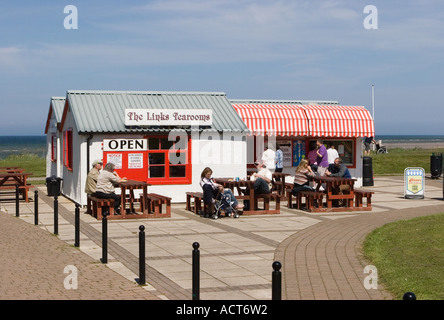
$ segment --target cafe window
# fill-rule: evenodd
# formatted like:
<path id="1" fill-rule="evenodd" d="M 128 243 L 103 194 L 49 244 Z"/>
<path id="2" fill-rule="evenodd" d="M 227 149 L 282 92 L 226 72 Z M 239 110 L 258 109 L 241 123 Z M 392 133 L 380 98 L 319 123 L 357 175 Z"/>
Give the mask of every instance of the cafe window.
<path id="1" fill-rule="evenodd" d="M 158 184 L 170 184 L 191 183 L 191 165 L 190 138 L 186 135 L 178 136 L 173 140 L 170 140 L 168 136 L 162 136 L 148 137 L 148 183 Z"/>
<path id="2" fill-rule="evenodd" d="M 73 134 L 72 129 L 70 129 L 63 132 L 63 152 L 64 158 L 63 156 L 64 166 L 65 166 L 70 170 L 72 170 L 73 166 Z"/>
<path id="3" fill-rule="evenodd" d="M 327 149 L 328 149 L 331 143 L 338 152 L 339 156 L 342 160 L 343 164 L 349 167 L 356 167 L 356 158 L 355 151 L 356 153 L 355 145 L 356 139 L 333 139 L 331 140 L 323 139 L 323 142 Z M 316 140 L 310 140 L 309 145 L 316 142 Z"/>

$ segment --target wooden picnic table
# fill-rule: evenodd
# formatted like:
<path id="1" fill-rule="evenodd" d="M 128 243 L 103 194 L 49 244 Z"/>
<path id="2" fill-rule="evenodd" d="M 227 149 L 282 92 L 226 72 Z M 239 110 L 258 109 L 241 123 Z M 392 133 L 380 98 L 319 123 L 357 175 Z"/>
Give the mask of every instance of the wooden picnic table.
<path id="1" fill-rule="evenodd" d="M 28 176 L 32 175 L 32 173 L 24 172 L 0 172 L 0 189 L 15 189 L 17 185 L 19 187 L 20 191 L 23 195 L 24 200 L 29 203 L 28 192 L 28 191 L 31 186 L 27 184 L 27 180 Z"/>
<path id="2" fill-rule="evenodd" d="M 321 185 L 325 183 L 325 189 L 327 209 L 326 211 L 338 211 L 351 210 L 356 209 L 353 207 L 354 193 L 354 184 L 357 179 L 351 178 L 338 177 L 320 176 L 309 177 L 310 180 L 316 183 L 316 191 L 319 192 Z M 333 200 L 342 200 L 346 202 L 347 208 L 345 209 L 340 207 L 338 208 L 333 208 Z M 350 190 L 346 193 L 338 194 L 334 191 L 341 185 L 348 185 Z M 309 210 L 314 211 L 322 211 L 324 208 L 308 208 Z"/>
<path id="3" fill-rule="evenodd" d="M 242 214 L 248 215 L 261 214 L 276 213 L 280 213 L 280 209 L 272 210 L 259 210 L 256 205 L 258 200 L 255 197 L 255 192 L 253 186 L 255 181 L 247 180 L 240 180 L 236 181 L 236 179 L 232 178 L 214 178 L 215 182 L 222 185 L 224 188 L 228 188 L 232 190 L 234 195 L 235 195 L 236 199 L 241 200 L 249 200 L 249 210 L 244 210 Z M 257 197 L 263 197 L 263 195 L 257 195 Z M 242 191 L 244 187 L 245 188 L 245 192 Z M 235 194 L 235 190 L 237 191 Z"/>
<path id="4" fill-rule="evenodd" d="M 22 168 L 17 166 L 12 166 L 14 167 L 0 167 L 0 172 L 23 172 L 26 170 Z"/>
<path id="5" fill-rule="evenodd" d="M 15 169 L 11 168 L 0 168 L 0 173 L 21 173 L 25 171 L 25 169 L 19 168 Z"/>
<path id="6" fill-rule="evenodd" d="M 135 213 L 134 207 L 134 203 L 140 201 L 140 199 L 135 197 L 134 191 L 138 189 L 142 189 L 143 198 L 146 202 L 142 207 L 144 208 L 144 212 L 142 212 L 142 215 L 146 215 L 149 213 L 148 192 L 148 186 L 151 186 L 147 182 L 134 180 L 126 180 L 116 184 L 121 190 L 121 212 L 122 218 L 125 218 L 127 214 L 126 211 L 126 204 L 129 203 L 129 210 L 131 213 Z M 127 191 L 128 189 L 128 195 Z"/>
<path id="7" fill-rule="evenodd" d="M 282 194 L 286 194 L 285 193 L 286 186 L 285 177 L 291 175 L 288 173 L 278 172 L 274 172 L 273 174 L 272 172 L 273 184 L 275 184 L 276 185 L 278 193 L 282 195 Z"/>

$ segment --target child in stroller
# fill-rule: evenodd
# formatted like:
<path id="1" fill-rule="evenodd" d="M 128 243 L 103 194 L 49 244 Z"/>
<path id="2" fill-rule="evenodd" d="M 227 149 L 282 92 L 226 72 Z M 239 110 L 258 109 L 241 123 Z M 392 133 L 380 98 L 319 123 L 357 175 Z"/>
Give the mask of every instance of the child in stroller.
<path id="1" fill-rule="evenodd" d="M 243 205 L 239 204 L 237 200 L 230 189 L 226 189 L 224 190 L 222 185 L 216 183 L 213 178 L 211 178 L 212 173 L 211 169 L 207 167 L 203 171 L 201 175 L 201 179 L 200 184 L 203 190 L 203 196 L 205 212 L 204 215 L 206 216 L 210 216 L 214 219 L 218 218 L 222 210 L 225 212 L 225 216 L 232 216 L 237 219 L 239 216 L 238 210 L 243 208 Z"/>
<path id="2" fill-rule="evenodd" d="M 239 214 L 237 210 L 241 208 L 242 205 L 237 204 L 237 201 L 233 201 L 233 199 L 236 200 L 233 196 L 231 190 L 228 189 L 223 192 L 219 191 L 217 197 L 216 195 L 215 203 L 215 207 L 214 205 L 215 210 L 211 217 L 214 219 L 218 219 L 221 213 L 221 211 L 225 211 L 225 216 L 228 217 L 233 216 L 231 217 L 238 218 Z"/>

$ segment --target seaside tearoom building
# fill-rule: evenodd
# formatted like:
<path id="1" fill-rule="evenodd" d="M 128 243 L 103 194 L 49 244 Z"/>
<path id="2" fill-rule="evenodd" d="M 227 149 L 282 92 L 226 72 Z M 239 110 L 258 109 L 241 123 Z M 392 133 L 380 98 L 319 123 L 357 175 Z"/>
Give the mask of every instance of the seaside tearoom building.
<path id="1" fill-rule="evenodd" d="M 284 172 L 292 174 L 300 160 L 306 157 L 310 146 L 320 136 L 326 144 L 333 143 L 353 176 L 357 179 L 356 186 L 362 186 L 362 137 L 374 136 L 373 120 L 366 108 L 358 106 L 341 106 L 335 101 L 301 101 L 229 100 L 225 93 L 211 92 L 79 91 L 67 91 L 66 97 L 52 97 L 45 130 L 47 137 L 47 177 L 56 176 L 62 178 L 62 194 L 82 205 L 86 205 L 85 182 L 93 162 L 98 159 L 114 163 L 119 176 L 150 183 L 149 192 L 158 193 L 171 197 L 173 202 L 185 202 L 186 191 L 201 191 L 199 184 L 201 172 L 206 167 L 211 167 L 214 177 L 246 177 L 247 168 L 253 168 L 254 159 L 260 159 L 266 146 L 279 144 L 284 154 Z M 292 182 L 290 175 L 287 182 Z"/>

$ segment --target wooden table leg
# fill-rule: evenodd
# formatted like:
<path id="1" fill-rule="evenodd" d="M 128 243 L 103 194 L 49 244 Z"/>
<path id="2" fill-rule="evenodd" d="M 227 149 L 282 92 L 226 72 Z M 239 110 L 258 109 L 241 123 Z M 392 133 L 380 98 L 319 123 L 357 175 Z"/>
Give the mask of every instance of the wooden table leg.
<path id="1" fill-rule="evenodd" d="M 144 209 L 143 214 L 148 214 L 150 209 L 149 208 L 150 204 L 150 200 L 148 198 L 147 194 L 148 194 L 147 190 L 147 186 L 144 185 L 143 188 L 143 198 L 145 203 L 144 204 Z"/>
<path id="2" fill-rule="evenodd" d="M 120 208 L 121 208 L 120 212 L 122 216 L 125 216 L 126 214 L 126 188 L 122 186 L 121 187 L 121 199 Z"/>

